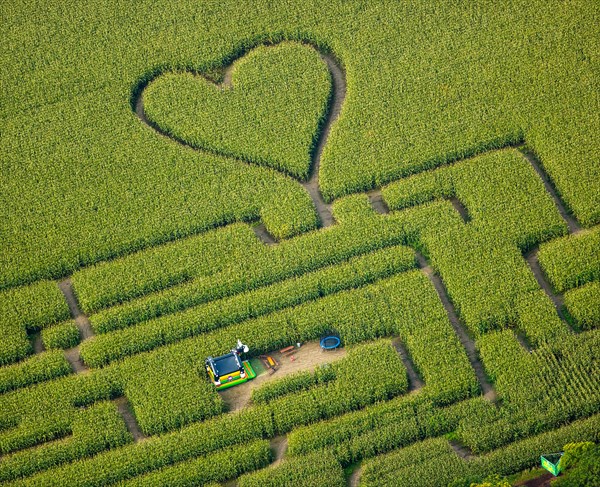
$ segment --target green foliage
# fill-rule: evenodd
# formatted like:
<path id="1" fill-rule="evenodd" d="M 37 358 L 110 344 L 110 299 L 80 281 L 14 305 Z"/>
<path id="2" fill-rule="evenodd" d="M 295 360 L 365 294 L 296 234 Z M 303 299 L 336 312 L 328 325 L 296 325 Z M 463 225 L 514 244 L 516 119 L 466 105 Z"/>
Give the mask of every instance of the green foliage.
<path id="1" fill-rule="evenodd" d="M 552 302 L 543 290 L 537 290 L 521 296 L 516 303 L 517 326 L 526 336 L 530 343 L 537 345 L 541 345 L 545 343 L 551 343 L 568 337 L 569 333 L 569 328 L 560 318 Z"/>
<path id="2" fill-rule="evenodd" d="M 240 224 L 236 230 L 219 229 L 216 233 L 222 233 L 220 245 L 233 248 L 225 266 L 218 272 L 199 277 L 183 284 L 134 300 L 119 307 L 102 311 L 96 316 L 91 317 L 92 325 L 101 332 L 111 329 L 124 327 L 165 314 L 267 285 L 330 265 L 339 264 L 350 258 L 392 245 L 405 244 L 415 222 L 425 221 L 436 209 L 432 207 L 409 212 L 391 219 L 378 218 L 371 212 L 372 217 L 346 226 L 340 224 L 326 232 L 314 232 L 282 242 L 278 245 L 270 248 L 261 244 L 247 226 Z M 153 259 L 153 252 L 142 252 L 134 256 L 106 263 L 84 270 L 77 274 L 74 285 L 80 297 L 88 308 L 96 308 L 111 302 L 118 302 L 129 299 L 120 289 L 134 288 L 136 295 L 147 292 L 146 274 L 150 283 L 161 274 L 161 269 L 168 266 L 172 255 L 158 251 L 159 258 Z M 389 258 L 381 253 L 376 258 L 383 264 L 389 259 L 393 261 L 397 253 L 391 253 Z M 406 250 L 397 250 L 403 261 L 412 259 Z M 209 242 L 215 242 L 215 238 L 207 234 Z M 212 252 L 207 250 L 204 258 Z"/>
<path id="3" fill-rule="evenodd" d="M 26 331 L 34 331 L 54 323 L 67 319 L 70 315 L 68 307 L 64 298 L 56 283 L 47 281 L 41 281 L 31 285 L 20 287 L 0 292 L 0 301 L 2 305 L 0 313 L 0 329 L 1 333 L 0 346 L 0 365 L 11 363 L 23 358 L 31 352 L 31 346 Z"/>
<path id="4" fill-rule="evenodd" d="M 553 482 L 551 486 L 578 487 L 598 487 L 600 484 L 600 446 L 590 442 L 580 442 L 578 443 L 569 443 L 564 446 L 564 453 L 560 461 L 562 469 L 562 475 Z"/>
<path id="5" fill-rule="evenodd" d="M 325 6 L 292 0 L 276 5 L 260 0 L 249 13 L 232 1 L 198 5 L 182 1 L 171 12 L 144 1 L 123 23 L 124 14 L 112 0 L 98 7 L 93 22 L 81 25 L 88 11 L 75 4 L 73 16 L 65 16 L 63 4 L 44 3 L 45 16 L 33 14 L 26 3 L 7 9 L 1 31 L 8 44 L 2 59 L 7 67 L 0 100 L 3 134 L 1 150 L 7 173 L 0 192 L 8 217 L 3 224 L 3 283 L 16 282 L 67 269 L 176 236 L 251 214 L 267 203 L 252 187 L 258 178 L 276 202 L 287 190 L 300 194 L 298 186 L 272 183 L 278 177 L 219 158 L 193 155 L 156 135 L 132 117 L 128 96 L 136 84 L 166 70 L 212 71 L 262 43 L 286 39 L 310 42 L 334 52 L 346 69 L 348 91 L 345 104 L 323 156 L 321 178 L 329 196 L 381 184 L 407 174 L 524 138 L 539 155 L 563 198 L 586 226 L 598 221 L 598 153 L 600 127 L 596 116 L 595 61 L 597 26 L 594 5 L 552 4 L 545 2 L 522 2 L 501 8 L 485 3 L 466 10 L 453 6 L 442 8 L 429 2 L 385 3 L 374 6 L 335 0 Z M 61 39 L 46 36 L 38 27 L 44 22 L 56 27 Z M 85 166 L 85 173 L 71 169 Z"/>
<path id="6" fill-rule="evenodd" d="M 340 487 L 347 485 L 340 465 L 331 454 L 324 452 L 284 460 L 279 465 L 240 477 L 238 483 L 239 487 L 303 487 L 307 486 Z"/>
<path id="7" fill-rule="evenodd" d="M 15 483 L 17 485 L 100 485 L 115 483 L 152 470 L 207 454 L 225 447 L 266 436 L 273 436 L 271 414 L 267 409 L 253 408 L 228 415 L 221 416 L 211 420 L 196 423 L 175 432 L 149 438 L 141 442 L 100 453 L 91 458 L 70 463 Z"/>
<path id="8" fill-rule="evenodd" d="M 113 404 L 106 402 L 100 402 L 77 413 L 74 419 L 72 427 L 72 436 L 58 441 L 48 443 L 26 450 L 4 456 L 0 468 L 0 481 L 11 480 L 31 475 L 38 471 L 50 468 L 77 459 L 92 455 L 109 448 L 116 448 L 132 441 L 131 437 L 122 418 Z"/>
<path id="9" fill-rule="evenodd" d="M 258 440 L 253 442 L 229 448 L 204 456 L 185 461 L 127 481 L 122 485 L 131 486 L 152 486 L 163 485 L 192 486 L 203 485 L 208 482 L 222 481 L 236 477 L 246 472 L 256 470 L 266 466 L 271 460 L 271 453 L 268 440 Z"/>
<path id="10" fill-rule="evenodd" d="M 520 153 L 511 149 L 485 155 L 444 168 L 410 177 L 391 184 L 381 191 L 389 207 L 398 208 L 436 198 L 457 197 L 465 206 L 471 219 L 466 225 L 459 221 L 446 227 L 435 225 L 423 229 L 420 240 L 431 261 L 432 267 L 440 273 L 451 299 L 464 322 L 475 335 L 516 322 L 515 307 L 522 297 L 540 288 L 521 256 L 521 252 L 530 248 L 539 242 L 566 233 L 566 227 L 545 188 L 534 170 Z"/>
<path id="11" fill-rule="evenodd" d="M 478 483 L 472 483 L 470 487 L 511 487 L 510 482 L 506 479 L 497 474 L 493 474 L 487 476 L 482 482 Z"/>
<path id="12" fill-rule="evenodd" d="M 404 343 L 417 370 L 423 378 L 431 397 L 439 403 L 450 403 L 477 394 L 479 390 L 479 385 L 465 352 L 452 326 L 432 284 L 422 272 L 413 271 L 382 282 L 380 288 L 375 290 L 374 295 L 380 297 L 385 305 L 375 306 L 375 313 L 379 316 L 385 333 L 399 335 Z"/>
<path id="13" fill-rule="evenodd" d="M 80 340 L 80 331 L 74 321 L 69 321 L 43 329 L 41 333 L 43 343 L 46 349 L 67 349 L 76 346 Z"/>
<path id="14" fill-rule="evenodd" d="M 560 293 L 591 281 L 600 280 L 600 226 L 590 231 L 565 237 L 540 246 L 538 257 L 541 266 L 554 288 Z"/>
<path id="15" fill-rule="evenodd" d="M 223 402 L 203 372 L 200 376 L 195 370 L 180 369 L 163 363 L 159 360 L 151 360 L 147 368 L 136 369 L 125 387 L 124 391 L 130 402 L 138 424 L 143 432 L 148 435 L 172 430 L 194 421 L 199 421 L 223 412 Z"/>
<path id="16" fill-rule="evenodd" d="M 377 251 L 373 253 L 353 258 L 339 265 L 326 267 L 301 276 L 281 281 L 275 284 L 207 303 L 181 312 L 168 315 L 102 336 L 97 336 L 85 342 L 81 348 L 81 355 L 88 364 L 97 366 L 127 355 L 148 350 L 221 327 L 266 314 L 292 305 L 296 305 L 346 289 L 359 286 L 414 266 L 414 253 L 406 247 L 398 246 Z M 103 313 L 99 319 L 97 314 L 92 317 L 92 324 L 97 331 L 107 332 L 111 327 L 120 323 L 117 319 L 119 315 Z"/>
<path id="17" fill-rule="evenodd" d="M 327 418 L 353 410 L 362 408 L 369 404 L 387 399 L 405 392 L 408 387 L 406 371 L 398 355 L 388 341 L 379 341 L 358 346 L 350 349 L 347 356 L 331 365 L 335 373 L 335 380 L 320 384 L 297 393 L 283 396 L 270 402 L 269 407 L 272 411 L 275 430 L 282 435 L 296 426 L 315 422 L 320 419 Z"/>
<path id="18" fill-rule="evenodd" d="M 277 398 L 291 393 L 308 389 L 314 386 L 328 382 L 336 378 L 335 369 L 332 365 L 327 363 L 321 365 L 314 371 L 298 372 L 272 382 L 268 382 L 261 386 L 252 390 L 251 397 L 253 403 L 260 404 L 264 404 L 272 401 Z"/>
<path id="19" fill-rule="evenodd" d="M 477 343 L 482 360 L 500 398 L 503 402 L 503 406 L 495 417 L 483 416 L 467 418 L 460 424 L 456 434 L 476 453 L 490 450 L 516 440 L 563 425 L 566 417 L 570 420 L 596 414 L 600 387 L 600 380 L 596 372 L 599 367 L 597 353 L 600 337 L 597 329 L 584 334 L 572 335 L 554 343 L 544 345 L 529 353 L 522 348 L 512 333 L 508 331 L 488 335 L 479 339 Z"/>
<path id="20" fill-rule="evenodd" d="M 600 282 L 591 282 L 578 288 L 567 291 L 564 296 L 564 304 L 570 316 L 574 320 L 577 327 L 581 330 L 588 330 L 600 326 Z"/>
<path id="21" fill-rule="evenodd" d="M 560 460 L 561 468 L 564 470 L 569 468 L 576 464 L 584 456 L 592 449 L 595 447 L 595 443 L 587 441 L 585 442 L 570 443 L 563 446 L 563 455 Z"/>
<path id="22" fill-rule="evenodd" d="M 274 168 L 304 180 L 308 178 L 311 160 L 319 128 L 325 115 L 331 86 L 329 75 L 325 64 L 314 49 L 300 44 L 283 43 L 273 47 L 259 46 L 234 64 L 230 86 L 216 86 L 208 81 L 190 73 L 170 73 L 159 76 L 144 90 L 144 104 L 147 117 L 163 131 L 193 146 L 205 148 L 215 152 Z"/>
<path id="23" fill-rule="evenodd" d="M 4 393 L 8 391 L 68 374 L 72 372 L 71 367 L 61 351 L 50 351 L 37 354 L 18 363 L 0 368 L 0 393 Z"/>
<path id="24" fill-rule="evenodd" d="M 101 263 L 76 272 L 71 279 L 83 311 L 89 313 L 153 292 L 159 291 L 189 280 L 213 275 L 223 270 L 230 262 L 235 261 L 243 255 L 265 252 L 262 245 L 247 225 L 235 224 L 133 254 L 114 261 Z"/>
<path id="25" fill-rule="evenodd" d="M 342 362 L 337 363 L 337 379 L 310 389 L 313 401 L 311 406 L 318 416 L 307 417 L 303 410 L 307 407 L 301 394 L 291 394 L 275 400 L 265 406 L 255 406 L 239 412 L 192 424 L 178 431 L 155 437 L 124 448 L 99 454 L 88 460 L 76 462 L 32 477 L 24 482 L 78 485 L 94 485 L 119 481 L 222 448 L 264 436 L 273 437 L 276 431 L 283 432 L 308 421 L 343 413 L 401 393 L 407 389 L 406 375 L 396 373 L 403 368 L 401 361 L 389 343 L 375 342 L 353 348 Z M 48 383 L 41 385 L 40 395 L 35 396 L 38 401 L 50 391 L 56 395 L 52 402 L 48 399 L 39 406 L 49 413 L 51 405 L 65 420 L 64 435 L 70 428 L 69 424 L 72 420 L 65 405 L 74 400 L 73 394 L 80 395 L 82 386 L 71 379 L 61 389 L 56 384 Z M 162 391 L 155 401 L 150 400 L 156 407 L 165 404 L 175 408 L 180 402 L 169 402 L 171 391 L 164 381 L 155 390 Z M 17 408 L 16 413 L 31 408 L 31 404 L 24 401 L 29 395 L 23 393 L 2 404 L 7 410 Z M 153 378 L 159 378 L 161 370 L 149 369 L 150 361 L 137 366 L 147 369 Z M 132 403 L 138 420 L 142 418 L 135 409 L 137 397 L 128 390 L 127 394 Z M 368 374 L 369 370 L 374 370 L 381 379 L 373 383 Z M 174 370 L 164 375 L 172 381 L 178 380 Z M 205 392 L 197 391 L 193 395 L 199 399 L 208 397 Z M 92 372 L 88 377 L 98 377 L 110 370 Z M 167 422 L 171 414 L 163 410 L 160 415 Z M 140 378 L 142 371 L 137 369 L 133 378 Z M 144 394 L 148 389 L 142 388 L 138 394 Z M 365 360 L 365 356 L 374 357 L 370 362 Z M 53 418 L 52 424 L 57 424 L 57 418 Z M 127 387 L 137 386 L 134 382 Z M 186 398 L 176 398 L 185 402 Z M 164 360 L 156 359 L 161 364 Z"/>
<path id="26" fill-rule="evenodd" d="M 487 154 L 454 164 L 434 171 L 426 172 L 395 182 L 381 190 L 386 202 L 390 208 L 397 209 L 426 202 L 435 199 L 456 197 L 464 204 L 471 219 L 471 226 L 481 234 L 494 235 L 504 245 L 511 243 L 516 245 L 522 250 L 526 250 L 543 240 L 566 233 L 566 225 L 561 219 L 555 205 L 535 171 L 521 153 L 513 149 L 508 149 Z"/>
<path id="27" fill-rule="evenodd" d="M 471 399 L 443 408 L 436 407 L 427 397 L 425 388 L 422 395 L 401 397 L 326 421 L 293 430 L 288 436 L 289 455 L 300 455 L 317 450 L 331 451 L 344 466 L 409 444 L 427 437 L 442 435 L 455 429 L 460 420 L 469 416 L 481 414 L 494 407 L 482 398 Z"/>
<path id="28" fill-rule="evenodd" d="M 346 345 L 384 336 L 399 335 L 424 382 L 423 401 L 408 408 L 381 414 L 382 427 L 351 435 L 350 425 L 334 454 L 346 460 L 375 455 L 423 436 L 449 432 L 481 451 L 508 446 L 466 463 L 445 444 L 396 458 L 375 485 L 427 483 L 478 480 L 493 472 L 536 464 L 539 453 L 578 439 L 598 440 L 598 419 L 593 415 L 588 430 L 573 420 L 598 412 L 597 352 L 599 345 L 595 329 L 570 337 L 519 254 L 567 231 L 535 173 L 515 151 L 502 151 L 409 178 L 388 188 L 392 209 L 419 204 L 417 208 L 375 218 L 362 195 L 334 202 L 337 226 L 264 247 L 244 224 L 208 231 L 235 222 L 261 220 L 278 240 L 316 228 L 317 217 L 308 194 L 294 181 L 272 169 L 242 164 L 238 159 L 186 149 L 148 129 L 132 113 L 131 102 L 143 84 L 162 72 L 214 72 L 237 58 L 234 90 L 215 93 L 222 98 L 239 96 L 245 73 L 260 83 L 244 91 L 254 93 L 286 78 L 290 87 L 268 93 L 233 119 L 225 110 L 245 108 L 243 104 L 207 104 L 201 118 L 220 109 L 207 137 L 243 159 L 274 158 L 277 166 L 304 176 L 329 91 L 328 74 L 314 49 L 294 44 L 255 48 L 285 40 L 307 42 L 334 53 L 346 70 L 347 97 L 320 161 L 320 188 L 328 200 L 507 144 L 528 142 L 565 203 L 585 227 L 600 222 L 596 67 L 599 35 L 596 7 L 575 2 L 476 3 L 468 7 L 430 2 L 259 2 L 241 10 L 238 2 L 177 2 L 176 7 L 141 1 L 133 11 L 110 0 L 93 6 L 71 2 L 12 3 L 3 10 L 4 72 L 0 94 L 0 152 L 3 166 L 0 273 L 0 365 L 0 378 L 5 388 L 0 396 L 0 471 L 15 463 L 11 479 L 85 455 L 98 454 L 15 482 L 32 485 L 99 485 L 123 482 L 137 475 L 191 460 L 169 471 L 185 482 L 197 483 L 207 456 L 321 418 L 333 418 L 404 389 L 404 379 L 369 385 L 346 369 L 346 389 L 340 379 L 303 386 L 302 379 L 282 387 L 271 401 L 235 415 L 220 415 L 221 404 L 198 370 L 198 362 L 242 335 L 255 343 L 257 353 L 318 336 L 325 328 L 338 327 Z M 398 243 L 413 245 L 428 257 L 464 322 L 476 337 L 487 373 L 493 378 L 501 400 L 498 408 L 438 407 L 479 393 L 475 376 L 430 283 L 418 272 L 372 283 L 401 269 L 368 264 L 344 274 L 328 267 L 319 278 L 301 275 Z M 52 281 L 6 290 L 41 279 L 57 279 L 103 259 L 111 261 L 76 273 L 73 283 L 83 306 L 100 332 L 141 324 L 101 345 L 90 339 L 86 361 L 106 368 L 46 381 L 66 369 L 57 352 L 30 358 L 29 333 L 69 318 L 66 304 Z M 596 277 L 596 248 L 584 233 L 558 249 L 557 270 L 544 269 L 571 288 Z M 91 413 L 101 401 L 126 393 L 145 432 L 176 431 L 101 453 L 127 439 L 114 410 L 102 420 Z M 320 468 L 313 459 L 263 474 L 282 486 L 289 477 L 304 486 L 337 478 L 341 467 L 334 461 Z M 597 315 L 596 288 L 589 284 L 566 294 L 565 303 L 582 329 Z M 300 128 L 274 109 L 294 107 L 308 114 L 312 92 L 324 91 L 313 118 Z M 491 329 L 517 327 L 538 350 L 528 354 L 509 331 L 486 335 Z M 450 203 L 430 200 L 456 197 L 466 208 L 471 221 L 465 225 Z M 167 118 L 193 115 L 170 109 L 186 97 L 162 107 Z M 165 75 L 157 83 L 183 84 L 184 75 Z M 572 421 L 567 429 L 513 442 Z M 160 321 L 147 321 L 194 306 L 198 309 Z M 261 127 L 243 120 L 268 110 Z M 77 443 L 78 429 L 87 427 L 90 443 Z M 271 53 L 290 51 L 274 70 Z M 113 419 L 115 441 L 101 439 Z M 239 127 L 248 137 L 230 137 Z M 290 418 L 273 408 L 287 406 Z"/>
<path id="29" fill-rule="evenodd" d="M 73 426 L 79 412 L 79 406 L 89 405 L 96 401 L 110 398 L 116 392 L 114 386 L 107 377 L 70 375 L 50 381 L 39 383 L 24 389 L 16 390 L 0 396 L 0 452 L 6 454 L 66 436 L 73 432 Z M 46 353 L 61 353 L 58 351 Z"/>
<path id="30" fill-rule="evenodd" d="M 559 429 L 518 441 L 485 455 L 479 456 L 467 461 L 459 457 L 445 439 L 441 438 L 427 440 L 379 457 L 366 461 L 363 465 L 360 485 L 365 487 L 376 486 L 429 486 L 434 481 L 436 485 L 468 485 L 472 482 L 477 482 L 492 474 L 507 475 L 538 464 L 540 455 L 548 451 L 558 451 L 564 443 L 579 438 L 595 441 L 600 433 L 600 416 L 596 415 L 587 419 L 576 421 Z"/>

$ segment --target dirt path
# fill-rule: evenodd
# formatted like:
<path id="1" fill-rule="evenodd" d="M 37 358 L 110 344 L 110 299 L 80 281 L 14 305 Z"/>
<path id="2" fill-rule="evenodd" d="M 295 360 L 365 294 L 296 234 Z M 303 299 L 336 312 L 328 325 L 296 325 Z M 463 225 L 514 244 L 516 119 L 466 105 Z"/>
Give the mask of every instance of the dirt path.
<path id="1" fill-rule="evenodd" d="M 569 233 L 574 234 L 580 232 L 582 229 L 579 223 L 567 209 L 565 204 L 563 203 L 549 177 L 541 165 L 538 159 L 532 150 L 524 145 L 522 145 L 517 147 L 517 148 L 528 161 L 534 169 L 542 181 L 546 190 L 552 198 L 560 214 L 565 221 L 569 229 Z"/>
<path id="2" fill-rule="evenodd" d="M 89 319 L 81 311 L 76 297 L 74 293 L 70 279 L 65 279 L 58 284 L 58 285 L 64 296 L 72 316 L 79 329 L 82 341 L 94 335 Z"/>
<path id="3" fill-rule="evenodd" d="M 45 349 L 42 339 L 41 334 L 41 332 L 38 332 L 34 334 L 33 339 L 33 349 L 35 354 L 37 354 L 42 353 Z"/>
<path id="4" fill-rule="evenodd" d="M 70 311 L 72 317 L 79 330 L 82 341 L 94 335 L 91 325 L 88 318 L 81 311 L 71 283 L 70 279 L 65 279 L 57 284 L 64 296 Z M 70 364 L 75 373 L 83 373 L 90 370 L 83 362 L 80 357 L 79 351 L 79 347 L 75 347 L 64 351 L 65 357 Z"/>
<path id="5" fill-rule="evenodd" d="M 83 362 L 80 357 L 79 351 L 79 347 L 73 347 L 75 348 L 68 349 L 64 351 L 64 355 L 66 359 L 69 363 L 75 373 L 86 373 L 90 370 Z"/>
<path id="6" fill-rule="evenodd" d="M 576 219 L 567 208 L 534 152 L 529 148 L 524 145 L 516 147 L 532 166 L 542 181 L 547 192 L 552 198 L 556 207 L 567 226 L 570 234 L 574 235 L 579 234 L 585 231 Z M 559 316 L 564 323 L 573 331 L 563 312 L 564 302 L 564 298 L 562 294 L 555 293 L 553 288 L 547 279 L 539 263 L 538 259 L 539 245 L 524 254 L 523 256 L 540 287 L 552 301 Z"/>
<path id="7" fill-rule="evenodd" d="M 324 200 L 319 188 L 319 171 L 322 152 L 327 142 L 332 125 L 337 119 L 340 113 L 346 93 L 346 83 L 345 74 L 339 63 L 330 53 L 319 52 L 321 58 L 328 68 L 332 79 L 332 90 L 329 107 L 323 124 L 320 129 L 316 146 L 312 155 L 310 174 L 308 181 L 300 183 L 310 195 L 319 216 L 322 227 L 327 227 L 335 223 L 331 211 L 331 204 L 327 204 Z M 140 88 L 134 99 L 135 114 L 143 123 L 157 132 L 161 135 L 170 139 L 185 147 L 198 151 L 207 152 L 212 151 L 194 146 L 182 139 L 166 132 L 147 118 L 144 108 L 143 95 L 145 88 L 151 81 Z M 232 75 L 235 60 L 224 69 L 223 80 L 218 86 L 223 89 L 232 87 Z M 260 231 L 256 234 L 267 243 L 274 243 L 265 238 L 265 232 Z M 242 162 L 249 163 L 241 158 L 237 158 Z"/>
<path id="8" fill-rule="evenodd" d="M 522 332 L 515 328 L 514 333 L 518 342 L 520 343 L 523 348 L 529 352 L 533 350 L 526 337 Z"/>
<path id="9" fill-rule="evenodd" d="M 360 477 L 362 473 L 362 469 L 359 465 L 358 467 L 354 469 L 350 475 L 347 480 L 347 485 L 350 487 L 358 487 L 360 482 Z"/>
<path id="10" fill-rule="evenodd" d="M 417 257 L 421 270 L 429 279 L 433 285 L 445 309 L 451 324 L 461 343 L 475 372 L 483 393 L 484 397 L 491 401 L 496 399 L 496 393 L 488 380 L 483 366 L 478 356 L 474 342 L 465 330 L 457 315 L 453 305 L 450 301 L 445 287 L 440 277 L 435 273 L 426 260 L 423 255 L 417 252 Z"/>
<path id="11" fill-rule="evenodd" d="M 531 271 L 535 277 L 539 285 L 545 292 L 552 301 L 561 319 L 567 323 L 563 311 L 562 312 L 564 301 L 563 296 L 559 294 L 555 294 L 553 289 L 542 270 L 538 260 L 538 254 L 539 248 L 537 245 L 535 248 L 525 254 L 524 257 Z"/>
<path id="12" fill-rule="evenodd" d="M 380 190 L 374 190 L 367 193 L 370 203 L 373 209 L 376 213 L 384 215 L 389 213 L 389 209 L 387 205 L 384 200 Z"/>
<path id="13" fill-rule="evenodd" d="M 452 448 L 456 453 L 458 456 L 466 460 L 470 460 L 474 457 L 472 453 L 469 449 L 462 445 L 454 441 L 449 441 L 449 443 Z"/>
<path id="14" fill-rule="evenodd" d="M 317 145 L 313 154 L 310 177 L 306 183 L 302 183 L 303 187 L 308 191 L 318 212 L 322 227 L 327 227 L 335 223 L 331 211 L 331 205 L 325 202 L 320 191 L 319 182 L 319 174 L 321 158 L 323 150 L 327 142 L 332 125 L 337 119 L 340 113 L 346 94 L 346 81 L 344 72 L 334 57 L 329 54 L 321 53 L 321 57 L 329 69 L 332 80 L 332 91 L 329 109 L 326 118 L 319 135 Z"/>
<path id="15" fill-rule="evenodd" d="M 66 279 L 58 283 L 60 289 L 64 296 L 72 316 L 79 329 L 82 341 L 94 335 L 89 319 L 81 310 L 72 286 L 70 279 Z M 115 400 L 118 409 L 135 441 L 138 441 L 146 437 L 142 432 L 137 423 L 135 417 L 131 411 L 126 397 L 121 397 Z M 89 373 L 90 369 L 85 365 L 81 359 L 79 351 L 79 346 L 64 351 L 65 358 L 70 364 L 74 372 L 80 374 Z"/>
<path id="16" fill-rule="evenodd" d="M 455 210 L 459 213 L 462 218 L 464 223 L 468 223 L 471 219 L 470 215 L 469 215 L 467 210 L 460 200 L 455 197 L 453 197 L 449 199 Z"/>
<path id="17" fill-rule="evenodd" d="M 551 484 L 551 480 L 555 478 L 550 472 L 547 472 L 535 478 L 526 481 L 515 483 L 515 487 L 549 487 Z"/>
<path id="18" fill-rule="evenodd" d="M 114 402 L 117 406 L 119 412 L 124 420 L 128 430 L 131 434 L 135 442 L 142 440 L 147 437 L 141 430 L 138 425 L 134 415 L 130 408 L 128 401 L 126 397 L 120 397 L 114 400 Z"/>
<path id="19" fill-rule="evenodd" d="M 273 453 L 273 461 L 271 466 L 276 466 L 281 462 L 284 457 L 287 450 L 288 445 L 288 441 L 286 436 L 278 436 L 270 439 L 270 446 Z"/>
<path id="20" fill-rule="evenodd" d="M 252 390 L 270 381 L 279 379 L 295 372 L 307 370 L 312 370 L 319 365 L 326 363 L 331 363 L 340 359 L 346 355 L 346 350 L 342 348 L 330 351 L 326 351 L 320 348 L 319 341 L 305 343 L 291 355 L 283 356 L 278 352 L 269 353 L 279 364 L 278 370 L 272 374 L 265 372 L 259 375 L 254 379 L 244 384 L 224 390 L 219 392 L 229 411 L 233 411 L 241 409 L 249 404 Z"/>
<path id="21" fill-rule="evenodd" d="M 400 339 L 401 338 L 395 338 L 391 341 L 394 347 L 398 353 L 407 371 L 408 379 L 409 383 L 409 387 L 408 391 L 411 392 L 419 389 L 423 387 L 424 383 L 416 371 L 412 362 L 409 358 L 409 356 Z"/>
<path id="22" fill-rule="evenodd" d="M 252 229 L 258 238 L 264 243 L 268 245 L 272 245 L 276 243 L 276 241 L 272 235 L 268 232 L 264 224 L 260 223 L 256 225 L 252 225 Z"/>

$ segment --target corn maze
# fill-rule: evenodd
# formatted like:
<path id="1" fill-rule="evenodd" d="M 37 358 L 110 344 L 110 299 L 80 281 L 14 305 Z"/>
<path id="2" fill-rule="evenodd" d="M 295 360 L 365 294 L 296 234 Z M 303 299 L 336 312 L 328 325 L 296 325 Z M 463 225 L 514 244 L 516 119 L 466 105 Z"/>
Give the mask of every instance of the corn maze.
<path id="1" fill-rule="evenodd" d="M 250 2 L 245 7 L 234 1 L 119 4 L 111 0 L 95 3 L 15 2 L 1 6 L 4 69 L 0 91 L 1 208 L 0 305 L 0 484 L 10 486 L 201 485 L 214 486 L 467 486 L 491 474 L 510 475 L 538 464 L 540 455 L 576 441 L 600 441 L 600 58 L 600 9 L 595 2 L 402 2 Z M 248 398 L 234 408 L 207 378 L 203 359 L 225 353 L 240 337 L 255 358 L 292 345 L 314 343 L 333 330 L 340 336 L 344 353 L 290 374 L 276 373 L 256 386 L 246 382 Z"/>

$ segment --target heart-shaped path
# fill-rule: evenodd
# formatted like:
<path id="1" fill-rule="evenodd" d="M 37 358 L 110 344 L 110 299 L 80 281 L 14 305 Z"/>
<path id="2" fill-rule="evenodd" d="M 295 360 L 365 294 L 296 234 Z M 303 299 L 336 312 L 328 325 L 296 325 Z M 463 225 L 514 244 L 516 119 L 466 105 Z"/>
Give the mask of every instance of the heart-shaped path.
<path id="1" fill-rule="evenodd" d="M 346 92 L 346 84 L 345 73 L 337 61 L 331 54 L 322 52 L 311 46 L 315 49 L 329 71 L 331 82 L 331 92 L 323 120 L 319 125 L 317 134 L 309 165 L 309 176 L 307 180 L 299 181 L 309 194 L 318 212 L 322 227 L 331 226 L 334 222 L 331 210 L 331 205 L 325 202 L 319 189 L 319 172 L 321 156 L 333 124 L 337 119 L 341 111 Z M 135 112 L 141 121 L 149 127 L 181 145 L 195 150 L 216 153 L 223 153 L 213 148 L 199 146 L 180 136 L 174 131 L 165 129 L 149 118 L 144 103 L 144 96 L 152 82 L 163 75 L 159 74 L 152 80 L 138 90 L 137 96 L 134 101 Z M 234 68 L 238 60 L 234 60 L 225 69 L 222 83 L 217 87 L 213 86 L 212 90 L 229 90 L 234 83 Z M 272 49 L 278 46 L 260 46 L 254 49 L 251 53 L 259 49 Z M 228 155 L 245 163 L 249 162 L 239 157 Z M 203 83 L 213 84 L 203 77 Z M 188 75 L 196 77 L 198 75 Z"/>

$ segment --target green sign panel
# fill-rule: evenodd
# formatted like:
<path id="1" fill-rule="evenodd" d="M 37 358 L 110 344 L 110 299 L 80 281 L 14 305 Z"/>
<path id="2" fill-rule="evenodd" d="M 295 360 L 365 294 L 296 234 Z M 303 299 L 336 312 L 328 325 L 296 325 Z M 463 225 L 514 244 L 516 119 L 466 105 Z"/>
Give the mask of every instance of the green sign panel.
<path id="1" fill-rule="evenodd" d="M 562 452 L 557 454 L 548 455 L 544 456 L 541 456 L 541 466 L 547 470 L 555 476 L 556 476 L 561 472 L 560 460 L 562 456 Z"/>

